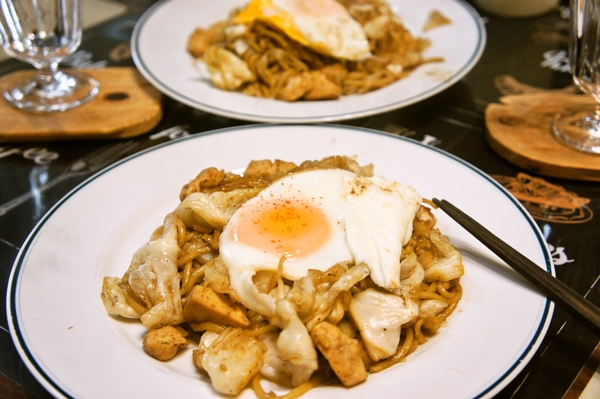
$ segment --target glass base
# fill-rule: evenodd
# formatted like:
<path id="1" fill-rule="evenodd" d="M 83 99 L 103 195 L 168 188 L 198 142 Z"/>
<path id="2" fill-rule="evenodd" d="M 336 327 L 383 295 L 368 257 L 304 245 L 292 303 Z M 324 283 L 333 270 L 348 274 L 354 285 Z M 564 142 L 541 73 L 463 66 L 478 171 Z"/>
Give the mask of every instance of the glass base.
<path id="1" fill-rule="evenodd" d="M 593 105 L 579 105 L 564 109 L 555 116 L 553 123 L 553 132 L 556 138 L 563 143 L 574 149 L 584 152 L 595 154 L 600 154 L 600 109 Z"/>
<path id="2" fill-rule="evenodd" d="M 4 97 L 14 106 L 22 110 L 38 112 L 49 112 L 64 111 L 81 105 L 89 101 L 95 97 L 98 92 L 99 83 L 94 79 L 88 75 L 77 71 L 67 71 L 69 72 L 58 71 L 53 75 L 40 73 L 19 83 L 14 87 L 4 93 Z"/>

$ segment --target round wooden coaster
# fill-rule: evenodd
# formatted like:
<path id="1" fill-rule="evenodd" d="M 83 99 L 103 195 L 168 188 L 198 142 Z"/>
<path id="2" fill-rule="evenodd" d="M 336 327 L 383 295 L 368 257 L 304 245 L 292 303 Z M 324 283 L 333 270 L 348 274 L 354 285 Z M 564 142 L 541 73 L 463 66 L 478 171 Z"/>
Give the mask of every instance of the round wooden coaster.
<path id="1" fill-rule="evenodd" d="M 512 163 L 524 169 L 540 174 L 555 177 L 579 180 L 600 181 L 600 156 L 577 151 L 562 144 L 555 138 L 551 131 L 553 118 L 556 113 L 565 107 L 581 104 L 596 104 L 591 96 L 572 94 L 543 92 L 539 93 L 506 96 L 500 98 L 500 103 L 490 104 L 487 108 L 485 114 L 488 141 L 493 150 Z"/>

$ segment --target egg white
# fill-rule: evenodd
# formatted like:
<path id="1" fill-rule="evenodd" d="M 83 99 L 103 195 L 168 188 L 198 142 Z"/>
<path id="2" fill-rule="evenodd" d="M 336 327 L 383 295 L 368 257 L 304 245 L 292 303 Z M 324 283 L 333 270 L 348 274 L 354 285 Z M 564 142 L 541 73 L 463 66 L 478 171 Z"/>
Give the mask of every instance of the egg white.
<path id="1" fill-rule="evenodd" d="M 336 169 L 320 169 L 301 172 L 280 179 L 247 202 L 232 216 L 220 237 L 220 249 L 221 257 L 229 271 L 231 287 L 245 306 L 268 316 L 275 314 L 275 301 L 271 296 L 259 293 L 252 281 L 252 277 L 260 270 L 278 271 L 282 253 L 248 245 L 236 232 L 240 224 L 247 223 L 247 209 L 277 200 L 305 201 L 319 208 L 325 216 L 331 232 L 326 241 L 318 244 L 318 248 L 307 255 L 286 253 L 282 268 L 282 276 L 293 281 L 304 277 L 309 269 L 326 270 L 339 262 L 365 263 L 375 284 L 390 290 L 400 286 L 400 259 L 402 248 L 412 235 L 412 222 L 421 202 L 421 196 L 410 187 L 378 177 L 361 177 L 349 171 Z"/>
<path id="2" fill-rule="evenodd" d="M 345 8 L 335 0 L 251 0 L 247 7 L 236 16 L 236 23 L 247 23 L 257 20 L 268 22 L 283 31 L 290 38 L 323 54 L 335 57 L 357 61 L 371 57 L 370 46 L 362 26 L 352 18 Z"/>

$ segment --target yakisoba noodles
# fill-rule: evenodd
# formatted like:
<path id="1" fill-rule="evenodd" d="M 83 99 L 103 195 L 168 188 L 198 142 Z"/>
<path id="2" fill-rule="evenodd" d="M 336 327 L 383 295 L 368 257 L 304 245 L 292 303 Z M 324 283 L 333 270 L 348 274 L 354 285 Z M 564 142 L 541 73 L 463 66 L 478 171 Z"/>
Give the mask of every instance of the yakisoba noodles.
<path id="1" fill-rule="evenodd" d="M 456 308 L 463 294 L 459 281 L 464 272 L 461 255 L 436 227 L 436 220 L 430 208 L 436 207 L 413 189 L 374 175 L 372 165 L 362 166 L 349 157 L 335 156 L 318 161 L 307 161 L 299 165 L 282 161 L 252 161 L 241 176 L 209 167 L 181 189 L 179 204 L 134 256 L 123 277 L 104 277 L 102 300 L 110 315 L 138 319 L 148 330 L 142 343 L 146 353 L 164 362 L 175 356 L 180 348 L 193 345 L 192 360 L 200 372 L 207 374 L 216 390 L 225 394 L 236 394 L 249 385 L 260 399 L 277 397 L 262 390 L 261 377 L 289 388 L 286 398 L 295 398 L 329 380 L 351 387 L 366 380 L 369 373 L 379 372 L 403 361 L 441 327 Z"/>
<path id="2" fill-rule="evenodd" d="M 187 47 L 190 54 L 207 66 L 211 81 L 219 88 L 232 91 L 239 91 L 252 96 L 274 98 L 289 101 L 334 99 L 344 95 L 366 93 L 386 86 L 409 75 L 414 69 L 426 62 L 439 62 L 444 60 L 438 57 L 425 59 L 422 52 L 430 45 L 429 40 L 413 36 L 386 2 L 381 0 L 349 0 L 339 1 L 341 10 L 335 10 L 330 3 L 336 0 L 273 0 L 285 11 L 273 17 L 273 4 L 268 0 L 251 0 L 246 9 L 233 10 L 230 17 L 211 26 L 197 28 L 189 37 Z M 295 14 L 308 14 L 300 23 L 315 36 L 312 44 L 296 31 L 294 24 Z M 423 30 L 450 23 L 440 12 L 433 11 Z M 345 39 L 353 35 L 364 37 L 365 49 L 357 49 L 354 43 Z M 326 19 L 330 9 L 338 13 L 344 13 L 338 18 L 331 18 L 327 28 L 319 29 L 328 23 Z M 341 17 L 345 23 L 338 22 Z"/>

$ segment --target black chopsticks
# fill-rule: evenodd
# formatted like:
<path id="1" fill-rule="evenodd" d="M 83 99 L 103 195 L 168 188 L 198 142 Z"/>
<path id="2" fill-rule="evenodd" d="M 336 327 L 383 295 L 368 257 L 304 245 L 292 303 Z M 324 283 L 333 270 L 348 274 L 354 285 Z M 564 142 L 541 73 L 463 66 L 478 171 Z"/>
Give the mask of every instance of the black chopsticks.
<path id="1" fill-rule="evenodd" d="M 574 290 L 547 272 L 493 234 L 469 216 L 446 200 L 433 198 L 433 202 L 459 224 L 532 284 L 539 289 L 551 300 L 578 320 L 597 336 L 600 337 L 600 309 L 591 302 L 579 294 Z"/>

